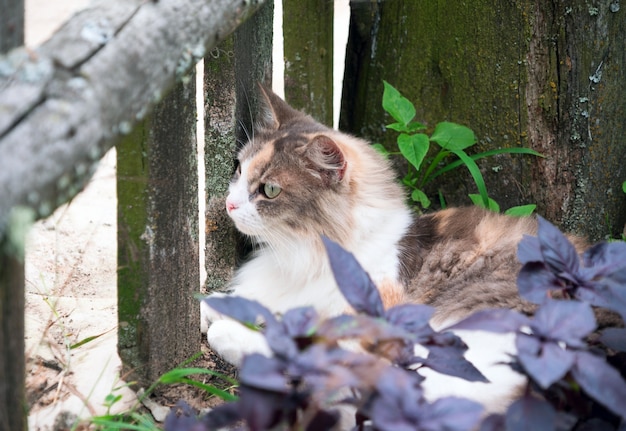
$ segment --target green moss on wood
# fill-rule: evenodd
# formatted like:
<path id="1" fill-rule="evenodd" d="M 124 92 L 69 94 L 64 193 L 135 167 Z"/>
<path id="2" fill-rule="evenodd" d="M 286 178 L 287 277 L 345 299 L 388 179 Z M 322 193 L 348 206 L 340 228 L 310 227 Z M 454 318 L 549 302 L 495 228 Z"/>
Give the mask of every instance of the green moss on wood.
<path id="1" fill-rule="evenodd" d="M 334 3 L 329 1 L 309 0 L 283 0 L 283 20 L 285 71 L 285 98 L 291 105 L 308 113 L 321 122 L 332 127 L 333 117 L 333 31 Z"/>

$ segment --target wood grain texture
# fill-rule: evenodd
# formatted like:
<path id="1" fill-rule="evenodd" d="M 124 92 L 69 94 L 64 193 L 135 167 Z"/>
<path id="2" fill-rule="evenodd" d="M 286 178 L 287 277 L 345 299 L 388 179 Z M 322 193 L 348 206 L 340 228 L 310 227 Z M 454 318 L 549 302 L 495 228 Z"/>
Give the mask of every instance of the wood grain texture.
<path id="1" fill-rule="evenodd" d="M 263 0 L 214 1 L 194 0 L 161 0 L 157 2 L 138 0 L 98 1 L 71 19 L 47 42 L 33 52 L 21 48 L 0 58 L 0 233 L 4 232 L 10 209 L 18 205 L 32 207 L 41 218 L 46 216 L 81 190 L 101 156 L 123 136 L 131 131 L 134 124 L 144 118 L 176 82 L 184 78 L 197 61 L 259 8 Z"/>

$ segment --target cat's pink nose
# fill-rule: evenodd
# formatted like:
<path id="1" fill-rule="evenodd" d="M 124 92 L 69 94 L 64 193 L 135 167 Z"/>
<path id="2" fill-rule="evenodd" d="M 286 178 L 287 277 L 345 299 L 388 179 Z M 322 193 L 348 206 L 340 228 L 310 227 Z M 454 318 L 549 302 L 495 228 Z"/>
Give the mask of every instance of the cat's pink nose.
<path id="1" fill-rule="evenodd" d="M 234 210 L 238 208 L 238 206 L 234 203 L 232 202 L 227 200 L 226 203 L 226 208 L 229 213 Z"/>

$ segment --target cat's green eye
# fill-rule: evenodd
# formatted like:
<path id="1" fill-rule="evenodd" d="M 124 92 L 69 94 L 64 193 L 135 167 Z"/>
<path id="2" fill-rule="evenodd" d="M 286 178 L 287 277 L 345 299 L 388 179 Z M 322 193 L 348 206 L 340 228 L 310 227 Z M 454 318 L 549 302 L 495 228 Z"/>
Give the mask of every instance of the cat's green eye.
<path id="1" fill-rule="evenodd" d="M 267 198 L 272 199 L 276 198 L 281 192 L 283 190 L 277 185 L 269 183 L 266 183 L 261 185 L 262 192 Z"/>

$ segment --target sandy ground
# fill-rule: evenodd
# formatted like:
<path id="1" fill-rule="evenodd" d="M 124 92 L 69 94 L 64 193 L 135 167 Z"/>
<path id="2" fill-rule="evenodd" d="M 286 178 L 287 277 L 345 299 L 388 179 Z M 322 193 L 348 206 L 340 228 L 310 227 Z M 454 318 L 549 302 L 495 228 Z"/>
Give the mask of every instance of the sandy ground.
<path id="1" fill-rule="evenodd" d="M 29 234 L 26 259 L 26 332 L 27 388 L 30 406 L 29 427 L 31 431 L 48 431 L 64 428 L 53 425 L 60 412 L 67 411 L 81 418 L 126 410 L 135 403 L 136 397 L 119 377 L 120 360 L 116 352 L 117 335 L 116 280 L 116 228 L 115 151 L 111 150 L 102 160 L 98 169 L 86 189 L 48 218 L 35 224 Z M 35 47 L 44 41 L 75 12 L 89 5 L 89 0 L 26 0 L 26 46 Z M 335 0 L 339 12 L 336 19 L 341 23 L 335 36 L 339 47 L 344 47 L 347 35 L 348 0 Z M 343 59 L 341 53 L 336 60 L 336 81 L 340 82 L 343 71 Z M 122 396 L 111 408 L 105 404 L 107 396 Z M 282 56 L 279 38 L 274 64 L 279 64 Z M 283 82 L 280 70 L 274 76 L 275 82 Z M 336 94 L 335 102 L 337 112 L 340 94 Z M 199 129 L 198 136 L 203 136 L 203 131 Z M 281 13 L 280 4 L 275 12 Z M 205 174 L 201 168 L 200 179 Z"/>

